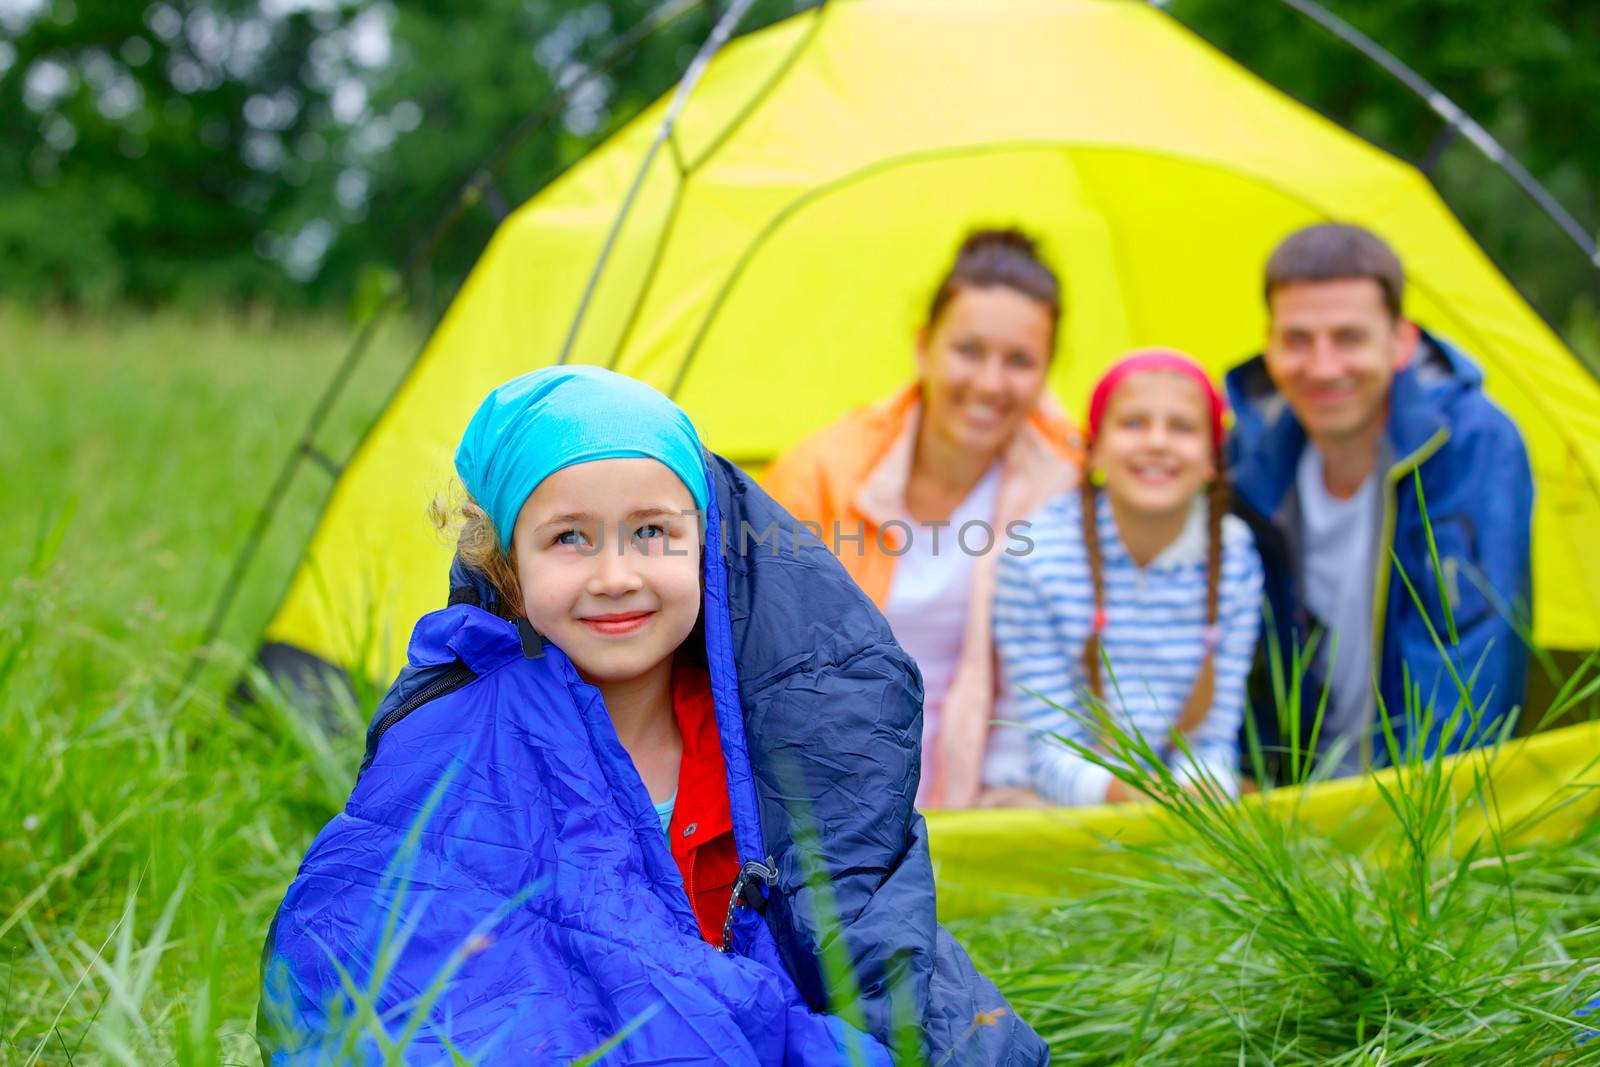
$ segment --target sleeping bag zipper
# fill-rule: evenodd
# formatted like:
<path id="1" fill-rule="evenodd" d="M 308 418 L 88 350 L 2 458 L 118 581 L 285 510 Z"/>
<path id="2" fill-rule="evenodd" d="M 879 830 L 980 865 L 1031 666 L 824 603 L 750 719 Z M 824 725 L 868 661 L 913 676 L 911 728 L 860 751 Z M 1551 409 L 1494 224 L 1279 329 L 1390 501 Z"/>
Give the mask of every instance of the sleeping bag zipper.
<path id="1" fill-rule="evenodd" d="M 373 725 L 368 749 L 375 751 L 384 733 L 421 706 L 463 687 L 476 679 L 476 674 L 463 663 L 456 661 L 445 668 L 443 672 L 405 700 L 397 707 L 386 713 Z"/>
<path id="2" fill-rule="evenodd" d="M 764 914 L 767 898 L 759 886 L 771 887 L 777 883 L 778 873 L 769 856 L 767 862 L 752 860 L 744 862 L 733 885 L 731 897 L 723 926 L 721 951 L 727 954 L 733 954 L 731 938 L 732 928 L 737 909 L 751 907 L 759 914 Z"/>

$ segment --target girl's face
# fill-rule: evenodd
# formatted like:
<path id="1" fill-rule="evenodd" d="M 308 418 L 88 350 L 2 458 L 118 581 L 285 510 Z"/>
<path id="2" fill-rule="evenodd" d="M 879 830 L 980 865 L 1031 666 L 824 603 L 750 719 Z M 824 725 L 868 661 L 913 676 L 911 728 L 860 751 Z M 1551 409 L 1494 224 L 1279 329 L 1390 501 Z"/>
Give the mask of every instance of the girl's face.
<path id="1" fill-rule="evenodd" d="M 699 526 L 691 493 L 663 463 L 647 458 L 613 458 L 570 466 L 544 479 L 520 509 L 511 538 L 528 621 L 571 659 L 582 677 L 592 684 L 627 681 L 641 676 L 671 656 L 692 631 L 701 607 Z"/>
<path id="2" fill-rule="evenodd" d="M 990 456 L 1006 446 L 1040 399 L 1049 365 L 1055 325 L 1049 307 L 1008 287 L 963 288 L 949 302 L 937 321 L 919 333 L 917 351 L 918 366 L 923 384 L 924 416 L 930 428 L 949 442 L 972 453 Z"/>
<path id="3" fill-rule="evenodd" d="M 1089 460 L 1095 469 L 1104 472 L 1106 489 L 1114 501 L 1132 513 L 1166 515 L 1189 508 L 1201 488 L 1215 476 L 1209 401 L 1200 384 L 1177 373 L 1150 371 L 1129 376 L 1111 395 Z"/>

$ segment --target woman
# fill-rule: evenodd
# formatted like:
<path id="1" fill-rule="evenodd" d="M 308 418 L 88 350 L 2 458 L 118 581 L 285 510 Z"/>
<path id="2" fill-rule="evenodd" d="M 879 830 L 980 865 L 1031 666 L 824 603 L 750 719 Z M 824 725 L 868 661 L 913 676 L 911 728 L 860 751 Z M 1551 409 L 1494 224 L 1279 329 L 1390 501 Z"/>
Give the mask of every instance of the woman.
<path id="1" fill-rule="evenodd" d="M 935 294 L 916 340 L 917 381 L 876 405 L 852 412 L 799 444 L 769 467 L 764 483 L 773 497 L 797 518 L 817 523 L 854 579 L 886 615 L 898 641 L 915 658 L 925 683 L 920 803 L 924 806 L 964 807 L 979 802 L 983 756 L 997 692 L 990 615 L 996 559 L 1006 548 L 1010 525 L 1077 481 L 1076 434 L 1045 390 L 1061 312 L 1060 282 L 1038 256 L 1033 241 L 1016 230 L 980 230 L 969 235 Z"/>

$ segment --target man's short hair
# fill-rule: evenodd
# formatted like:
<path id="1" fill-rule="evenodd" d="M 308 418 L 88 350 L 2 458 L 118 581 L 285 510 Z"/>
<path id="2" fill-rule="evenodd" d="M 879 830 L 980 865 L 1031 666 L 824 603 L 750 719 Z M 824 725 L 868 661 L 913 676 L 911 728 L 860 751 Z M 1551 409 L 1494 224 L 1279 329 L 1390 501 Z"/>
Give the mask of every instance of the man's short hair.
<path id="1" fill-rule="evenodd" d="M 1323 223 L 1304 228 L 1285 238 L 1272 253 L 1266 264 L 1264 294 L 1270 312 L 1272 293 L 1281 287 L 1293 284 L 1352 279 L 1370 279 L 1378 283 L 1387 309 L 1394 319 L 1400 318 L 1404 283 L 1404 271 L 1399 259 L 1391 247 L 1374 233 L 1358 226 L 1339 223 Z"/>

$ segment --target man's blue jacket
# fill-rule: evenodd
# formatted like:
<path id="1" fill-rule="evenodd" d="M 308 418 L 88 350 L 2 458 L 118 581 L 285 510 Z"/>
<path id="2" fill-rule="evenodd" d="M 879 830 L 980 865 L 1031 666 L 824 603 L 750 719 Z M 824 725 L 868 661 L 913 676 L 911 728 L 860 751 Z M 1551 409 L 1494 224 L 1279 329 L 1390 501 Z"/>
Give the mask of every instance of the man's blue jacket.
<path id="1" fill-rule="evenodd" d="M 754 878 L 746 906 L 731 909 L 731 954 L 703 942 L 652 804 L 598 697 L 558 649 L 496 612 L 491 588 L 458 566 L 453 572 L 451 606 L 422 618 L 412 637 L 407 667 L 374 717 L 365 764 L 347 807 L 316 838 L 279 911 L 265 949 L 261 1041 L 273 1064 L 382 1061 L 376 1026 L 396 1037 L 412 1026 L 405 1062 L 562 1063 L 619 1040 L 605 1063 L 882 1064 L 907 1033 L 925 1063 L 1042 1065 L 1048 1052 L 939 925 L 924 820 L 911 806 L 919 778 L 921 679 L 879 614 L 827 551 L 795 539 L 792 520 L 732 464 L 708 455 L 712 493 L 707 529 L 729 531 L 729 552 L 705 551 L 702 634 L 726 765 L 735 842 L 746 871 L 776 871 L 769 886 Z M 341 1018 L 359 1015 L 370 1002 L 365 1035 L 341 1051 Z M 773 538 L 741 538 L 742 525 Z"/>
<path id="2" fill-rule="evenodd" d="M 1451 344 L 1425 332 L 1410 364 L 1393 378 L 1387 427 L 1388 466 L 1382 473 L 1382 525 L 1375 576 L 1352 576 L 1352 580 L 1374 582 L 1373 659 L 1380 701 L 1367 742 L 1374 766 L 1391 762 L 1383 721 L 1386 716 L 1401 755 L 1454 751 L 1494 739 L 1503 719 L 1523 702 L 1529 651 L 1522 635 L 1531 616 L 1530 536 L 1533 484 L 1524 443 L 1514 424 L 1483 394 L 1481 371 Z M 1258 356 L 1228 373 L 1226 386 L 1236 420 L 1229 442 L 1229 464 L 1237 508 L 1255 529 L 1266 572 L 1268 598 L 1283 679 L 1292 678 L 1292 659 L 1318 624 L 1305 606 L 1297 549 L 1299 518 L 1295 472 L 1308 439 Z M 1314 660 L 1301 687 L 1300 746 L 1304 748 L 1325 682 Z M 1288 746 L 1277 713 L 1258 698 L 1254 716 L 1268 752 Z M 1469 689 L 1479 722 L 1474 730 L 1467 713 L 1445 734 L 1463 686 Z M 1424 502 L 1440 566 L 1436 570 L 1423 515 Z M 1460 640 L 1450 641 L 1446 603 Z"/>

